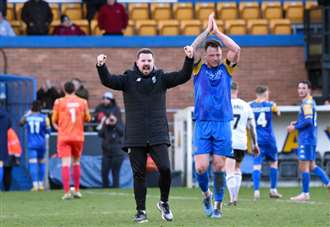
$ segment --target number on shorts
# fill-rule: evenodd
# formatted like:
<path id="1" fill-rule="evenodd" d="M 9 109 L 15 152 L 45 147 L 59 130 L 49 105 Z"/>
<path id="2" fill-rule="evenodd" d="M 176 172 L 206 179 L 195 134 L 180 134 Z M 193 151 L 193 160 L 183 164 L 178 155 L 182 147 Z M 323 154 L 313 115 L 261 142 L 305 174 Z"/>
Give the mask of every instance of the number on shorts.
<path id="1" fill-rule="evenodd" d="M 263 127 L 266 127 L 267 123 L 265 112 L 260 112 L 260 113 L 257 120 L 257 125 L 259 125 Z"/>

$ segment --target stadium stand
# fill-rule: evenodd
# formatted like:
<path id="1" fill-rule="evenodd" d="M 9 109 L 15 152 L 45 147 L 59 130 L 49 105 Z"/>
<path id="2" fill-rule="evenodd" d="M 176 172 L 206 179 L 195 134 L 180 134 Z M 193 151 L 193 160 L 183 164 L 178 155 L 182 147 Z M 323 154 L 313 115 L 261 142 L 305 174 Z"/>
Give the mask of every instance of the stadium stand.
<path id="1" fill-rule="evenodd" d="M 153 35 L 157 35 L 157 24 L 155 20 L 138 20 L 140 21 L 136 21 L 135 25 L 135 29 L 136 29 L 138 35 L 149 35 L 147 36 Z"/>
<path id="2" fill-rule="evenodd" d="M 278 157 L 279 173 L 280 180 L 293 180 L 297 178 L 298 176 L 298 161 L 295 152 L 292 152 L 288 154 L 286 153 L 281 152 Z"/>
<path id="3" fill-rule="evenodd" d="M 240 20 L 236 19 L 238 20 L 229 20 L 225 21 L 225 31 L 227 34 L 234 35 L 242 35 L 246 34 L 246 24 L 245 20 Z"/>
<path id="4" fill-rule="evenodd" d="M 327 175 L 330 176 L 330 151 L 326 151 L 324 154 L 323 159 L 324 165 Z"/>
<path id="5" fill-rule="evenodd" d="M 173 6 L 173 12 L 175 19 L 180 20 L 192 20 L 194 17 L 193 7 L 192 3 L 175 3 Z"/>
<path id="6" fill-rule="evenodd" d="M 170 35 L 172 36 L 181 34 L 180 33 L 180 29 L 179 22 L 176 20 L 161 20 L 163 21 L 159 21 L 158 26 L 159 34 L 162 35 Z"/>
<path id="7" fill-rule="evenodd" d="M 128 9 L 129 18 L 132 20 L 146 20 L 150 18 L 149 15 L 149 7 L 147 3 L 136 3 L 132 4 L 129 4 Z"/>
<path id="8" fill-rule="evenodd" d="M 259 4 L 256 2 L 241 2 L 239 5 L 240 18 L 243 19 L 247 20 L 250 19 L 258 19 L 260 16 Z"/>
<path id="9" fill-rule="evenodd" d="M 304 10 L 315 9 L 310 12 L 311 16 L 311 21 L 317 23 L 321 23 L 321 10 L 318 6 L 318 2 L 314 0 L 277 0 L 273 1 L 251 0 L 252 1 L 228 0 L 230 1 L 212 2 L 195 2 L 159 3 L 125 3 L 128 12 L 132 27 L 126 29 L 125 35 L 141 34 L 139 31 L 134 31 L 136 22 L 140 20 L 156 20 L 156 35 L 168 34 L 166 32 L 160 31 L 159 28 L 164 26 L 168 20 L 178 20 L 179 23 L 184 20 L 200 20 L 203 28 L 210 12 L 215 12 L 216 19 L 220 21 L 219 24 L 234 26 L 229 29 L 234 34 L 288 34 L 303 33 L 303 24 Z M 81 3 L 50 3 L 54 19 L 52 20 L 59 20 L 60 15 L 67 14 L 76 25 L 86 18 L 86 5 Z M 9 21 L 21 20 L 21 10 L 24 3 L 8 3 L 7 12 L 7 17 Z M 99 31 L 92 22 L 87 34 L 96 35 L 100 35 L 104 31 Z M 179 35 L 194 35 L 195 33 L 190 34 L 184 29 L 179 29 Z M 245 29 L 241 28 L 242 24 L 241 20 L 245 20 Z M 18 22 L 14 22 L 17 31 L 22 29 L 18 28 Z M 266 24 L 264 20 L 267 20 L 268 30 Z M 262 19 L 259 22 L 255 19 Z M 19 32 L 19 35 L 25 33 Z M 176 34 L 173 30 L 171 33 Z M 239 20 L 236 22 L 232 21 Z"/>
<path id="10" fill-rule="evenodd" d="M 150 7 L 151 11 L 152 19 L 157 20 L 168 20 L 172 18 L 172 16 L 171 5 L 167 3 L 153 3 L 155 4 L 151 4 Z"/>
<path id="11" fill-rule="evenodd" d="M 196 19 L 203 20 L 207 20 L 209 15 L 213 12 L 215 12 L 215 4 L 213 3 L 198 3 L 196 4 L 195 5 L 195 15 Z"/>
<path id="12" fill-rule="evenodd" d="M 182 20 L 180 25 L 181 29 L 181 34 L 184 35 L 196 35 L 200 34 L 201 30 L 201 24 L 200 20 Z"/>

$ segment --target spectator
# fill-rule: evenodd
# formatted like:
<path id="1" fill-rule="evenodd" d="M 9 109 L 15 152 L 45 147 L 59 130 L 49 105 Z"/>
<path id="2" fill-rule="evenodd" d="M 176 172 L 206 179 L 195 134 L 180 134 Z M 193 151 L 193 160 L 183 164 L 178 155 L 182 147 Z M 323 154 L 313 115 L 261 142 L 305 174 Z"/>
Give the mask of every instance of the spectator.
<path id="1" fill-rule="evenodd" d="M 7 5 L 7 0 L 0 0 L 0 12 L 2 13 L 3 17 L 6 17 Z"/>
<path id="2" fill-rule="evenodd" d="M 85 32 L 77 25 L 73 23 L 67 15 L 62 15 L 61 18 L 61 24 L 55 27 L 53 34 L 54 35 L 85 35 Z"/>
<path id="3" fill-rule="evenodd" d="M 82 83 L 82 81 L 78 78 L 74 78 L 72 81 L 74 85 L 75 89 L 75 94 L 79 97 L 84 99 L 88 101 L 89 96 L 89 92 L 88 91 L 84 86 Z"/>
<path id="4" fill-rule="evenodd" d="M 0 12 L 0 36 L 14 36 L 16 35 L 12 28 L 10 24 L 3 16 L 2 12 Z"/>
<path id="5" fill-rule="evenodd" d="M 51 24 L 53 17 L 51 10 L 51 9 L 48 3 L 42 0 L 30 0 L 26 2 L 25 2 L 23 7 L 21 16 L 23 21 L 26 23 L 27 27 L 27 34 L 30 35 L 47 35 L 49 30 L 49 25 Z"/>
<path id="6" fill-rule="evenodd" d="M 103 4 L 106 4 L 106 0 L 83 0 L 84 3 L 85 1 L 87 8 L 87 17 L 88 21 L 91 21 L 94 17 L 94 16 L 96 13 L 100 8 Z"/>
<path id="7" fill-rule="evenodd" d="M 128 16 L 123 5 L 118 3 L 114 0 L 107 0 L 107 4 L 102 6 L 100 9 L 98 16 L 98 25 L 100 29 L 105 30 L 104 36 L 105 35 L 123 35 L 123 30 L 127 27 L 128 23 Z"/>
<path id="8" fill-rule="evenodd" d="M 120 184 L 120 168 L 126 154 L 121 150 L 124 127 L 122 122 L 120 109 L 118 108 L 111 92 L 106 92 L 103 96 L 102 103 L 96 107 L 97 118 L 100 119 L 100 123 L 98 127 L 99 131 L 98 135 L 102 138 L 102 157 L 101 172 L 103 187 L 108 189 L 109 185 L 109 172 L 111 169 L 113 182 L 112 187 L 115 188 L 119 188 Z"/>
<path id="9" fill-rule="evenodd" d="M 11 161 L 11 157 L 9 156 L 8 147 L 8 136 L 7 132 L 11 126 L 11 123 L 8 112 L 2 107 L 0 105 L 0 183 L 1 185 L 3 181 L 4 183 L 4 191 L 8 191 L 10 187 L 11 173 L 11 168 L 12 164 Z"/>
<path id="10" fill-rule="evenodd" d="M 46 80 L 46 83 L 41 86 L 37 92 L 37 99 L 40 103 L 42 109 L 52 109 L 53 107 L 53 105 L 56 99 L 64 96 L 63 92 L 60 92 L 56 87 L 51 84 L 50 80 Z"/>

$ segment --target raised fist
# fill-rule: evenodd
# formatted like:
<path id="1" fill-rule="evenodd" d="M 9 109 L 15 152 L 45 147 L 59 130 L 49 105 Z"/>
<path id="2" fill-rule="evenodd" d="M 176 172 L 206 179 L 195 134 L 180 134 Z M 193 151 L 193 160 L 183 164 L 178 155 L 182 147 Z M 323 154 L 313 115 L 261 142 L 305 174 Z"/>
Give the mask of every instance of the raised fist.
<path id="1" fill-rule="evenodd" d="M 97 56 L 97 65 L 100 66 L 104 65 L 106 61 L 107 57 L 106 55 L 102 54 L 101 54 Z"/>
<path id="2" fill-rule="evenodd" d="M 185 53 L 188 58 L 193 58 L 193 47 L 191 46 L 185 46 L 184 49 Z"/>

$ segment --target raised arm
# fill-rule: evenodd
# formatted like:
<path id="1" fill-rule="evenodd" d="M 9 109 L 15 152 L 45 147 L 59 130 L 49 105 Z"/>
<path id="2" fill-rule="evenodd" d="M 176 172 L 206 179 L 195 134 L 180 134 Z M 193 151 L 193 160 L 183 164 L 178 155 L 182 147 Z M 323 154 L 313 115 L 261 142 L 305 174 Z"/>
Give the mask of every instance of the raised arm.
<path id="1" fill-rule="evenodd" d="M 221 40 L 221 41 L 229 50 L 226 57 L 230 62 L 233 65 L 238 63 L 239 62 L 240 52 L 240 48 L 237 43 L 232 40 L 231 38 L 220 31 L 219 30 L 217 26 L 215 21 L 213 19 L 213 31 L 214 35 Z"/>
<path id="2" fill-rule="evenodd" d="M 193 55 L 193 47 L 191 46 L 186 46 L 184 49 L 186 56 L 183 66 L 181 70 L 176 72 L 165 73 L 164 77 L 165 85 L 166 83 L 166 88 L 171 88 L 184 83 L 188 81 L 191 77 L 193 69 L 194 58 Z"/>
<path id="3" fill-rule="evenodd" d="M 202 45 L 206 39 L 207 39 L 213 28 L 213 25 L 214 13 L 213 13 L 209 15 L 208 25 L 207 27 L 201 34 L 196 37 L 191 46 L 193 47 L 194 55 L 194 63 L 196 63 L 200 61 L 202 53 L 203 48 Z"/>
<path id="4" fill-rule="evenodd" d="M 106 55 L 100 54 L 102 55 L 97 56 L 97 62 L 96 66 L 98 71 L 98 74 L 102 84 L 107 87 L 116 90 L 125 90 L 125 86 L 126 76 L 120 76 L 112 75 L 108 70 L 105 64 L 107 57 Z"/>

